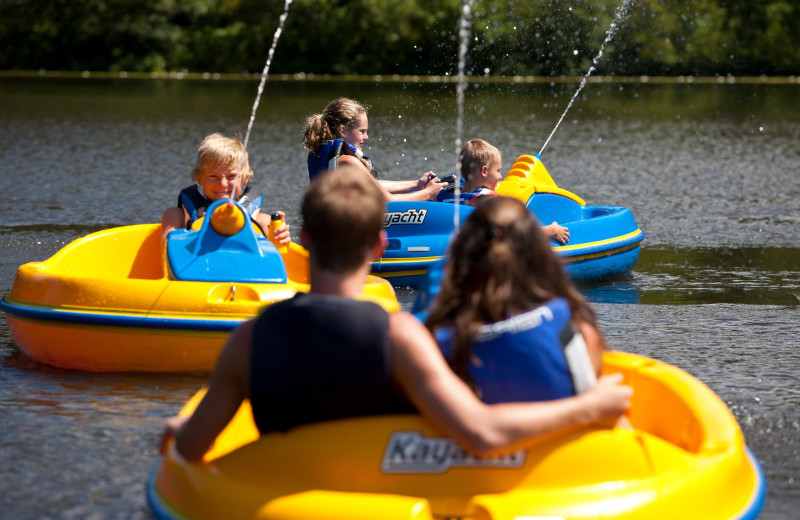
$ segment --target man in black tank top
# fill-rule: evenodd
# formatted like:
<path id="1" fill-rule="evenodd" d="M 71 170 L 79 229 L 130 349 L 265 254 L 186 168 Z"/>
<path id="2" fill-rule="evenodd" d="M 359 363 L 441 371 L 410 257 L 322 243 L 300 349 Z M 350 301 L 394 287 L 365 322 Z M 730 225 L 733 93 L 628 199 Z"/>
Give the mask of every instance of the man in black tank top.
<path id="1" fill-rule="evenodd" d="M 593 422 L 612 424 L 628 407 L 631 389 L 620 385 L 621 375 L 602 377 L 594 387 L 579 396 L 546 402 L 486 405 L 451 371 L 426 327 L 412 315 L 403 311 L 388 314 L 374 304 L 358 301 L 373 259 L 381 256 L 386 237 L 382 230 L 385 207 L 381 191 L 356 169 L 339 168 L 335 175 L 321 174 L 310 185 L 303 202 L 301 240 L 309 251 L 311 292 L 271 306 L 257 318 L 244 323 L 232 333 L 218 359 L 205 396 L 191 417 L 172 417 L 167 423 L 161 446 L 173 435 L 179 452 L 187 459 L 200 459 L 246 398 L 251 400 L 255 420 L 261 433 L 285 430 L 304 423 L 354 416 L 407 411 L 406 398 L 429 420 L 467 450 L 479 455 L 505 448 L 530 437 Z"/>
<path id="2" fill-rule="evenodd" d="M 271 305 L 256 321 L 252 342 L 250 399 L 256 424 L 260 432 L 283 431 L 302 424 L 340 418 L 393 413 L 414 412 L 414 408 L 394 390 L 391 381 L 389 339 L 389 317 L 386 311 L 375 303 L 328 295 L 298 293 L 293 299 Z"/>

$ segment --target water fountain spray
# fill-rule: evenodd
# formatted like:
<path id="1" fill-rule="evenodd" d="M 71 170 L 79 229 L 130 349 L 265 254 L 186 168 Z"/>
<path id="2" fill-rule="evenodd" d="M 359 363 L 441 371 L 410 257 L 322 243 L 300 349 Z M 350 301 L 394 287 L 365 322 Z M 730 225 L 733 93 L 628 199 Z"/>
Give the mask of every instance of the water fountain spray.
<path id="1" fill-rule="evenodd" d="M 243 143 L 244 151 L 246 153 L 250 135 L 257 111 L 265 86 L 272 60 L 288 14 L 289 8 L 293 0 L 285 0 L 284 10 L 279 19 L 279 25 L 275 32 L 271 46 L 269 50 L 267 59 L 261 75 L 261 79 L 257 91 L 257 95 L 253 105 L 247 129 Z M 232 193 L 231 199 L 234 199 L 239 178 L 237 174 Z M 244 153 L 243 152 L 239 167 L 240 172 L 243 165 Z"/>
<path id="2" fill-rule="evenodd" d="M 467 85 L 465 74 L 466 60 L 466 56 L 470 34 L 470 19 L 471 11 L 474 0 L 465 0 L 461 8 L 461 14 L 459 26 L 458 77 L 456 90 L 457 100 L 457 114 L 455 148 L 456 156 L 455 187 L 454 196 L 456 201 L 454 215 L 454 228 L 457 232 L 460 222 L 460 204 L 461 166 L 461 152 L 462 142 L 464 93 Z"/>
<path id="3" fill-rule="evenodd" d="M 616 10 L 615 15 L 607 32 L 604 40 L 597 55 L 593 60 L 592 65 L 584 76 L 578 88 L 552 131 L 542 147 L 538 154 L 540 156 L 574 103 L 579 94 L 588 81 L 589 76 L 593 73 L 603 55 L 604 49 L 607 44 L 613 37 L 616 33 L 621 23 L 627 15 L 632 5 L 635 0 L 623 0 L 623 2 Z"/>

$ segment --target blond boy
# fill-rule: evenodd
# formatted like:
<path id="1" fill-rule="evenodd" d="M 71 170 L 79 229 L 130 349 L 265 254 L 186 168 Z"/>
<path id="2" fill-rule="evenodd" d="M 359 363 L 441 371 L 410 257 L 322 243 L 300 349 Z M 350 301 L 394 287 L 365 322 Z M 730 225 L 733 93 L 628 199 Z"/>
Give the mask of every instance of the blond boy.
<path id="1" fill-rule="evenodd" d="M 219 133 L 213 133 L 205 138 L 198 148 L 197 163 L 190 177 L 196 184 L 183 189 L 179 194 L 177 206 L 168 208 L 162 215 L 162 238 L 166 240 L 168 233 L 176 229 L 188 228 L 195 221 L 204 216 L 207 208 L 214 202 L 225 199 L 233 199 L 243 206 L 250 216 L 267 233 L 271 219 L 270 215 L 261 211 L 263 199 L 249 184 L 254 172 L 250 167 L 247 153 L 240 139 L 227 137 Z M 274 238 L 280 245 L 287 245 L 291 240 L 289 227 L 284 224 L 276 229 Z M 286 215 L 282 212 L 277 212 L 283 221 Z"/>

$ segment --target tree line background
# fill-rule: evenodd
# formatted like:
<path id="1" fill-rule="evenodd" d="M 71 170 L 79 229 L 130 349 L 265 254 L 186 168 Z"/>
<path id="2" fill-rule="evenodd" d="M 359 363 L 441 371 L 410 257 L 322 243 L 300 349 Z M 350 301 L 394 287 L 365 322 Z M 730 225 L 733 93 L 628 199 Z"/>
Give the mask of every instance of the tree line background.
<path id="1" fill-rule="evenodd" d="M 583 75 L 591 64 L 622 1 L 631 2 L 630 10 L 601 59 L 597 75 L 794 75 L 800 71 L 800 6 L 796 0 L 478 0 L 474 1 L 467 75 Z M 222 73 L 260 72 L 284 6 L 284 0 L 0 0 L 0 70 L 134 71 L 149 72 L 180 71 Z M 271 69 L 273 73 L 442 75 L 455 73 L 461 0 L 293 0 Z"/>

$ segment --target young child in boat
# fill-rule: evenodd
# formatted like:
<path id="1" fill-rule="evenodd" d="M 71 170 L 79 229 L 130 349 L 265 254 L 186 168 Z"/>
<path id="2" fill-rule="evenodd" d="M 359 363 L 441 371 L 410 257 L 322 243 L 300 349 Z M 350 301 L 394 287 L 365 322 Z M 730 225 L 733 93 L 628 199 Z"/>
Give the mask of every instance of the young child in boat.
<path id="1" fill-rule="evenodd" d="M 460 155 L 461 175 L 464 180 L 464 186 L 459 195 L 458 203 L 474 206 L 480 201 L 497 194 L 495 190 L 498 184 L 502 179 L 501 169 L 502 165 L 502 156 L 500 150 L 484 140 L 475 138 L 469 141 L 463 146 Z M 565 245 L 569 238 L 569 229 L 554 222 L 543 227 L 544 233 Z M 438 200 L 442 202 L 456 202 L 454 190 L 446 189 L 439 193 Z"/>
<path id="2" fill-rule="evenodd" d="M 323 171 L 334 170 L 340 165 L 350 165 L 367 174 L 379 188 L 387 201 L 405 200 L 414 201 L 435 200 L 438 193 L 447 184 L 439 181 L 433 171 L 426 172 L 417 180 L 402 181 L 380 180 L 373 162 L 363 152 L 363 145 L 368 139 L 368 125 L 367 108 L 356 101 L 348 98 L 338 98 L 327 104 L 322 113 L 309 116 L 305 121 L 303 146 L 308 152 L 308 167 L 310 180 Z"/>
<path id="3" fill-rule="evenodd" d="M 196 165 L 190 177 L 197 183 L 184 189 L 179 193 L 177 206 L 168 208 L 162 215 L 162 238 L 166 240 L 168 233 L 176 229 L 189 228 L 193 222 L 204 216 L 206 209 L 214 202 L 225 199 L 233 199 L 243 206 L 253 220 L 267 233 L 271 219 L 269 214 L 261 211 L 263 198 L 250 184 L 254 171 L 250 168 L 248 156 L 241 139 L 228 137 L 218 133 L 214 133 L 205 137 L 198 149 Z M 278 244 L 287 245 L 291 240 L 289 226 L 284 224 L 275 229 L 273 238 Z M 278 210 L 281 220 L 285 220 L 285 214 Z"/>
<path id="4" fill-rule="evenodd" d="M 337 171 L 322 174 L 309 185 L 302 206 L 301 242 L 309 251 L 311 291 L 268 306 L 259 316 L 239 326 L 229 338 L 218 359 L 206 394 L 192 415 L 169 418 L 162 439 L 162 449 L 173 434 L 178 452 L 191 461 L 202 457 L 245 399 L 249 398 L 258 432 L 284 431 L 308 423 L 357 416 L 407 412 L 412 404 L 444 433 L 471 452 L 481 454 L 507 448 L 524 439 L 579 425 L 599 422 L 609 425 L 627 409 L 632 389 L 620 385 L 621 375 L 602 377 L 594 387 L 578 396 L 545 402 L 490 405 L 481 402 L 449 368 L 427 328 L 412 315 L 402 311 L 389 314 L 377 304 L 359 299 L 373 258 L 381 256 L 385 242 L 384 223 L 385 201 L 378 187 L 355 168 L 344 167 Z"/>
<path id="5" fill-rule="evenodd" d="M 435 297 L 426 322 L 455 372 L 487 403 L 558 399 L 575 395 L 589 387 L 600 374 L 605 343 L 596 326 L 595 313 L 569 280 L 536 219 L 520 201 L 513 198 L 497 196 L 481 202 L 466 220 L 451 245 L 439 292 Z"/>

